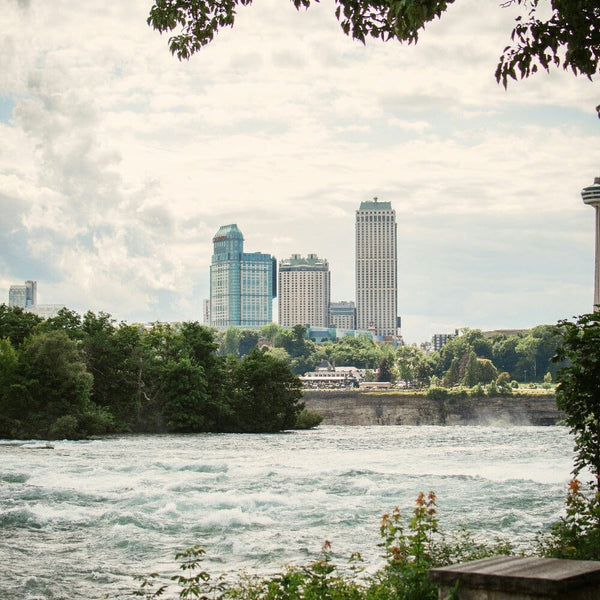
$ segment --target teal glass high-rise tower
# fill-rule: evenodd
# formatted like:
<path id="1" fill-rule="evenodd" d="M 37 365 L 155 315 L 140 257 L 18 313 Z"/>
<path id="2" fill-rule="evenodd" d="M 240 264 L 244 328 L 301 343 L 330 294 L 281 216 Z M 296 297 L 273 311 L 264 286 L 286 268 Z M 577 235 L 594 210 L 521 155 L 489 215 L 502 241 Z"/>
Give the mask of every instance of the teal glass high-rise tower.
<path id="1" fill-rule="evenodd" d="M 272 322 L 272 305 L 276 292 L 276 260 L 269 255 L 262 253 L 243 253 L 244 237 L 235 223 L 220 227 L 213 239 L 213 253 L 210 271 L 210 326 L 220 327 L 237 326 L 250 328 L 258 327 Z"/>

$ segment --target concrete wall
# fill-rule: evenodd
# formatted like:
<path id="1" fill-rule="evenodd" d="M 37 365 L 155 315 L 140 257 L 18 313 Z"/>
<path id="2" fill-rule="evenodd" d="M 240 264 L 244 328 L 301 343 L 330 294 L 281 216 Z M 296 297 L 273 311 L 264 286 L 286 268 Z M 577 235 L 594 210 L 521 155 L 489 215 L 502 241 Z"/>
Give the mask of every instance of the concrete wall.
<path id="1" fill-rule="evenodd" d="M 304 400 L 307 409 L 320 413 L 324 417 L 323 424 L 342 425 L 556 425 L 564 416 L 556 407 L 554 395 L 500 397 L 496 398 L 447 398 L 441 401 L 428 399 L 423 396 L 401 394 L 352 391 L 304 391 Z"/>

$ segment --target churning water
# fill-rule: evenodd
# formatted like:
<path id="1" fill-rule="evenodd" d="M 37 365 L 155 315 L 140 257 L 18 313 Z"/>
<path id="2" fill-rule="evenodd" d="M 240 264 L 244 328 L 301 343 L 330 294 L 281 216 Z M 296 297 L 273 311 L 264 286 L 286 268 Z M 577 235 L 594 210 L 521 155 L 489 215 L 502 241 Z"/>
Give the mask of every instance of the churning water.
<path id="1" fill-rule="evenodd" d="M 441 528 L 448 531 L 461 525 L 492 541 L 498 535 L 524 545 L 560 516 L 572 465 L 572 440 L 564 427 L 349 427 L 323 426 L 315 430 L 272 435 L 238 435 L 222 434 L 113 437 L 94 441 L 56 442 L 52 450 L 36 444 L 0 443 L 0 599 L 122 599 L 138 586 L 131 580 L 131 573 L 175 572 L 174 552 L 198 543 L 207 550 L 206 566 L 214 573 L 276 571 L 284 564 L 305 563 L 317 557 L 324 540 L 331 540 L 334 553 L 347 557 L 353 551 L 360 551 L 368 562 L 379 562 L 378 529 L 381 515 L 397 505 L 408 516 L 419 491 L 436 491 Z"/>

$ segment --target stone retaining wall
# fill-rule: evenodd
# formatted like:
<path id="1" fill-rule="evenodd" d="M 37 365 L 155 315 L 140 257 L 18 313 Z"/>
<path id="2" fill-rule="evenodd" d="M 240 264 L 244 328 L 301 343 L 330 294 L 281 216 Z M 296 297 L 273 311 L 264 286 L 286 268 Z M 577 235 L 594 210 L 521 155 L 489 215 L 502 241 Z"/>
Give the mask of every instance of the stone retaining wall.
<path id="1" fill-rule="evenodd" d="M 424 396 L 390 393 L 351 391 L 305 391 L 303 399 L 307 409 L 320 413 L 324 417 L 323 424 L 340 425 L 529 425 L 555 425 L 564 418 L 564 414 L 557 409 L 553 395 L 469 398 L 447 398 L 443 400 L 432 400 Z"/>

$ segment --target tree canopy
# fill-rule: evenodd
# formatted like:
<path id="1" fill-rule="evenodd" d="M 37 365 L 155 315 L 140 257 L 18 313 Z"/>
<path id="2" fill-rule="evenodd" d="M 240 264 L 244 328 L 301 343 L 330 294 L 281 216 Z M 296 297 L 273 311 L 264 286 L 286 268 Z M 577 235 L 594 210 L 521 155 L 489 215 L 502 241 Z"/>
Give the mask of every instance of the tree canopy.
<path id="1" fill-rule="evenodd" d="M 594 478 L 593 484 L 600 494 L 600 313 L 582 315 L 576 322 L 562 321 L 560 326 L 562 335 L 561 344 L 557 351 L 556 360 L 569 361 L 558 371 L 557 404 L 567 415 L 566 422 L 574 436 L 576 453 L 574 475 L 578 476 L 582 470 L 588 469 Z"/>
<path id="2" fill-rule="evenodd" d="M 151 326 L 117 324 L 108 314 L 87 312 L 83 317 L 65 309 L 54 318 L 43 321 L 19 309 L 0 305 L 0 438 L 76 438 L 109 432 L 166 432 L 273 431 L 297 427 L 312 427 L 320 422 L 304 414 L 302 423 L 296 424 L 304 405 L 299 402 L 301 384 L 287 362 L 254 349 L 258 337 L 257 332 L 240 331 L 232 347 L 234 351 L 226 356 L 218 355 L 213 330 L 194 322 L 170 324 L 156 323 Z M 290 339 L 294 348 L 304 351 L 303 327 Z"/>
<path id="3" fill-rule="evenodd" d="M 542 68 L 547 71 L 552 67 L 559 67 L 590 78 L 597 73 L 600 56 L 600 3 L 596 0 L 505 0 L 500 7 L 521 6 L 521 13 L 516 18 L 509 44 L 504 48 L 495 73 L 497 81 L 506 87 L 509 79 L 527 78 Z M 335 14 L 344 33 L 364 43 L 370 38 L 416 43 L 422 30 L 432 21 L 445 13 L 455 0 L 391 0 L 384 2 L 377 0 L 335 0 Z M 249 6 L 253 0 L 155 0 L 147 20 L 148 24 L 161 33 L 176 32 L 169 39 L 169 50 L 180 59 L 188 59 L 212 41 L 222 27 L 233 27 L 238 6 Z M 296 9 L 309 8 L 312 0 L 291 0 Z"/>

